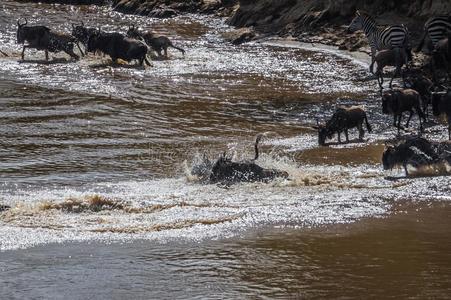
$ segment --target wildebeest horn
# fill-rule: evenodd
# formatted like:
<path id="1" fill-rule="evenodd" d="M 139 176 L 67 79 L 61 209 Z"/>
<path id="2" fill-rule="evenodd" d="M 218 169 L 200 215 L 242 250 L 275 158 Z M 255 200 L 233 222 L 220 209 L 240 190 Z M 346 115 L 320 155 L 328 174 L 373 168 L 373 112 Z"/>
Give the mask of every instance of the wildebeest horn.
<path id="1" fill-rule="evenodd" d="M 28 22 L 26 18 L 25 19 L 25 23 L 24 24 L 20 24 L 20 19 L 18 19 L 17 23 L 19 27 L 21 27 L 27 25 Z"/>

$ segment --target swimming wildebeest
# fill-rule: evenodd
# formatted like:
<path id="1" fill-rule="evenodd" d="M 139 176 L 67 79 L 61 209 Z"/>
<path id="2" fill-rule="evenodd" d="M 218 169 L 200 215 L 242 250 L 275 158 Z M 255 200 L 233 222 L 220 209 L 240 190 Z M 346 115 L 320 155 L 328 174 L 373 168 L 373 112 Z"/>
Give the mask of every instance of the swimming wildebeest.
<path id="1" fill-rule="evenodd" d="M 449 88 L 447 91 L 443 92 L 436 92 L 432 93 L 432 103 L 434 117 L 435 116 L 445 115 L 447 119 L 448 125 L 448 131 L 450 141 L 451 139 L 451 91 Z"/>
<path id="2" fill-rule="evenodd" d="M 151 64 L 147 58 L 148 47 L 143 42 L 125 37 L 125 36 L 119 33 L 106 33 L 99 30 L 90 35 L 88 39 L 88 43 L 87 52 L 93 52 L 100 51 L 110 56 L 113 62 L 116 63 L 119 58 L 128 62 L 135 59 L 139 61 L 139 65 L 143 66 L 144 62 L 151 67 Z"/>
<path id="3" fill-rule="evenodd" d="M 422 105 L 423 113 L 424 111 L 427 120 L 428 117 L 428 107 L 431 102 L 431 95 L 434 84 L 429 78 L 422 74 L 413 74 L 405 77 L 405 86 L 416 91 L 420 94 Z"/>
<path id="4" fill-rule="evenodd" d="M 235 162 L 224 154 L 213 163 L 209 161 L 203 165 L 211 168 L 208 179 L 208 183 L 213 184 L 219 183 L 228 185 L 241 182 L 268 182 L 277 178 L 288 178 L 288 173 L 274 169 L 266 169 L 261 167 L 255 163 L 259 156 L 258 145 L 263 135 L 258 135 L 256 139 L 254 147 L 255 149 L 255 156 L 253 160 L 249 161 Z"/>
<path id="5" fill-rule="evenodd" d="M 95 34 L 98 30 L 99 29 L 93 28 L 85 27 L 84 23 L 82 21 L 80 25 L 78 25 L 72 24 L 72 36 L 76 37 L 77 42 L 77 46 L 78 46 L 83 56 L 83 53 L 80 48 L 79 43 L 82 43 L 86 50 L 87 48 L 88 40 L 90 36 Z"/>
<path id="6" fill-rule="evenodd" d="M 63 51 L 78 61 L 79 56 L 74 53 L 74 44 L 77 40 L 75 38 L 69 35 L 55 32 L 51 31 L 48 27 L 44 26 L 27 26 L 27 21 L 25 18 L 25 24 L 20 24 L 19 20 L 17 23 L 18 27 L 17 32 L 17 44 L 24 44 L 22 52 L 22 60 L 24 60 L 24 53 L 26 48 L 32 48 L 45 51 L 46 60 L 48 60 L 48 52 L 58 52 Z M 27 46 L 24 42 L 28 42 Z"/>
<path id="7" fill-rule="evenodd" d="M 376 73 L 375 74 L 377 77 L 379 85 L 381 90 L 383 89 L 383 69 L 387 66 L 392 66 L 396 68 L 390 81 L 389 86 L 391 90 L 392 86 L 392 82 L 397 75 L 401 75 L 404 81 L 404 75 L 402 71 L 402 66 L 406 64 L 410 60 L 407 56 L 405 51 L 399 48 L 395 48 L 393 49 L 389 49 L 381 50 L 377 52 L 374 59 L 377 65 Z"/>
<path id="8" fill-rule="evenodd" d="M 383 153 L 382 162 L 384 170 L 388 170 L 398 166 L 403 166 L 406 176 L 410 175 L 407 168 L 409 165 L 415 168 L 424 166 L 442 163 L 451 163 L 451 143 L 446 143 L 432 142 L 420 137 L 410 137 L 396 145 L 387 145 L 387 146 Z"/>
<path id="9" fill-rule="evenodd" d="M 153 51 L 157 52 L 158 56 L 161 57 L 162 55 L 161 51 L 164 51 L 164 57 L 168 59 L 168 55 L 167 48 L 171 47 L 180 51 L 185 56 L 185 50 L 174 45 L 168 37 L 164 36 L 157 36 L 150 31 L 145 32 L 141 31 L 133 25 L 132 25 L 126 33 L 128 37 L 136 39 L 140 39 L 144 41 Z"/>
<path id="10" fill-rule="evenodd" d="M 421 108 L 421 99 L 419 93 L 414 90 L 410 89 L 402 89 L 400 90 L 390 90 L 383 93 L 382 98 L 382 112 L 385 114 L 392 114 L 394 117 L 394 125 L 398 130 L 398 135 L 401 128 L 401 120 L 403 112 L 410 112 L 410 114 L 406 124 L 407 128 L 415 110 L 419 116 L 420 126 L 420 133 L 422 130 L 422 119 L 425 120 L 425 116 Z"/>
<path id="11" fill-rule="evenodd" d="M 345 134 L 346 142 L 349 142 L 348 131 L 349 129 L 357 127 L 359 131 L 359 139 L 362 140 L 365 133 L 363 129 L 363 124 L 365 121 L 368 132 L 371 133 L 372 129 L 370 124 L 369 124 L 365 110 L 361 107 L 357 106 L 351 107 L 338 107 L 333 115 L 329 121 L 327 121 L 325 125 L 320 125 L 319 122 L 317 127 L 318 131 L 318 137 L 319 145 L 324 146 L 326 141 L 326 138 L 331 139 L 336 132 L 338 135 L 338 142 L 341 143 L 341 133 L 344 132 Z"/>

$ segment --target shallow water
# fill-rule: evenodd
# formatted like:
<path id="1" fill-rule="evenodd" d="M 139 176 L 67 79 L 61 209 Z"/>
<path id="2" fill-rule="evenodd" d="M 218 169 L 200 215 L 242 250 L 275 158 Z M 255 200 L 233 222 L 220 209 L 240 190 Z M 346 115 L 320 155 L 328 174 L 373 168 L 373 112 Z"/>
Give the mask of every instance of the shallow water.
<path id="1" fill-rule="evenodd" d="M 227 265 L 220 254 L 230 246 L 235 249 L 246 243 L 246 251 L 225 260 L 245 270 L 263 238 L 276 255 L 260 259 L 277 265 L 268 273 L 279 276 L 277 269 L 285 261 L 296 261 L 283 272 L 296 277 L 303 267 L 303 248 L 287 257 L 276 251 L 279 243 L 290 249 L 299 242 L 315 250 L 324 246 L 321 239 L 304 239 L 310 230 L 318 229 L 323 234 L 338 224 L 351 224 L 362 219 L 383 223 L 401 203 L 418 203 L 427 209 L 437 201 L 449 213 L 450 178 L 441 176 L 387 181 L 386 176 L 400 176 L 402 171 L 382 172 L 380 161 L 385 139 L 394 137 L 395 131 L 390 127 L 391 119 L 382 115 L 374 81 L 365 81 L 367 63 L 348 54 L 278 41 L 267 41 L 235 47 L 224 41 L 222 33 L 229 30 L 223 20 L 189 14 L 168 21 L 118 14 L 105 7 L 82 7 L 21 3 L 4 0 L 0 6 L 0 48 L 10 56 L 0 58 L 0 202 L 11 205 L 11 210 L 0 214 L 0 251 L 13 250 L 0 253 L 2 266 L 9 276 L 23 282 L 40 275 L 34 272 L 26 276 L 15 272 L 9 263 L 26 253 L 32 253 L 30 268 L 41 266 L 50 273 L 39 253 L 44 249 L 57 253 L 60 248 L 53 243 L 94 242 L 94 247 L 84 243 L 61 247 L 72 253 L 92 251 L 110 256 L 109 263 L 120 265 L 145 248 L 156 249 L 147 267 L 159 272 L 166 270 L 164 255 L 172 253 L 188 264 L 206 265 L 217 263 L 219 274 Z M 83 20 L 91 26 L 109 30 L 125 31 L 132 22 L 165 34 L 188 51 L 185 57 L 173 50 L 169 61 L 153 61 L 153 66 L 145 69 L 126 66 L 111 67 L 107 58 L 91 55 L 78 62 L 69 61 L 65 54 L 57 54 L 51 64 L 43 63 L 44 53 L 27 50 L 25 62 L 19 62 L 21 47 L 15 44 L 16 21 L 19 17 L 63 31 L 69 31 L 71 22 Z M 225 150 L 237 159 L 252 158 L 253 140 L 258 133 L 265 133 L 259 165 L 288 171 L 291 180 L 279 180 L 269 184 L 241 184 L 226 188 L 204 185 L 188 171 L 205 152 L 212 160 Z M 314 128 L 317 116 L 324 121 L 339 104 L 363 105 L 367 108 L 374 131 L 365 142 L 319 148 Z M 280 296 L 287 292 L 282 281 L 260 285 L 249 282 L 260 266 L 254 266 L 254 274 L 238 276 L 234 284 L 242 280 L 237 289 L 252 289 L 251 293 L 240 290 L 230 297 L 248 296 L 268 290 L 268 297 Z M 324 260 L 329 253 L 311 259 L 320 263 L 313 268 L 330 280 L 341 275 L 330 271 Z M 447 136 L 443 126 L 433 124 L 427 128 L 427 136 L 438 140 Z M 375 243 L 391 229 L 384 229 L 382 235 L 373 235 L 369 229 L 355 236 Z M 335 251 L 349 257 L 357 250 L 344 247 L 344 240 L 337 236 Z M 208 252 L 214 247 L 213 258 L 204 260 L 189 259 L 193 249 L 200 249 L 198 258 Z M 153 296 L 171 295 L 182 297 L 164 284 Z M 130 242 L 137 240 L 145 242 L 109 248 L 108 242 Z M 357 266 L 375 254 L 370 252 L 367 256 L 358 256 L 350 267 Z M 199 283 L 189 296 L 196 297 L 206 291 Z M 302 298 L 302 283 L 288 293 Z M 44 298 L 64 295 L 42 288 Z M 19 284 L 12 288 L 24 297 L 30 296 Z M 208 271 L 193 274 L 193 281 L 209 276 Z M 70 277 L 71 271 L 63 266 L 57 276 Z M 441 244 L 446 231 L 438 235 L 433 245 Z M 422 252 L 415 248 L 410 254 L 413 260 Z M 87 268 L 82 259 L 77 264 L 80 272 Z M 305 294 L 322 297 L 330 294 L 319 292 Z M 354 287 L 360 286 L 363 278 L 355 278 Z M 444 255 L 442 250 L 432 247 L 428 250 Z M 329 286 L 330 290 L 339 290 L 339 283 Z M 17 250 L 37 246 L 36 250 Z M 418 126 L 414 116 L 413 128 Z"/>

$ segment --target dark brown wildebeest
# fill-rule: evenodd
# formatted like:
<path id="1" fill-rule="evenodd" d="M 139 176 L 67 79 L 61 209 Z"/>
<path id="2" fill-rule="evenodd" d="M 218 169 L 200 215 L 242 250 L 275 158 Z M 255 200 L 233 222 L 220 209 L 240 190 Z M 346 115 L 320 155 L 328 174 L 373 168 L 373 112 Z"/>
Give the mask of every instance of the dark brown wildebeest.
<path id="1" fill-rule="evenodd" d="M 421 98 L 418 92 L 414 90 L 410 89 L 402 89 L 400 90 L 390 90 L 383 93 L 382 98 L 382 112 L 385 114 L 392 114 L 394 117 L 394 125 L 398 130 L 398 134 L 400 133 L 401 125 L 401 120 L 403 112 L 410 112 L 410 114 L 405 127 L 408 127 L 411 119 L 415 110 L 419 116 L 420 126 L 420 133 L 422 130 L 422 119 L 425 120 L 425 116 L 421 108 Z"/>
<path id="2" fill-rule="evenodd" d="M 139 61 L 139 65 L 143 66 L 144 62 L 151 67 L 151 64 L 147 58 L 148 47 L 143 42 L 125 37 L 125 36 L 119 33 L 106 33 L 99 30 L 97 32 L 89 36 L 87 51 L 92 52 L 100 51 L 110 56 L 113 62 L 116 63 L 119 58 L 128 62 L 135 59 Z"/>
<path id="3" fill-rule="evenodd" d="M 447 91 L 443 92 L 436 92 L 432 93 L 432 103 L 434 117 L 435 116 L 445 115 L 447 119 L 448 125 L 448 131 L 450 141 L 451 139 L 451 90 L 448 89 Z"/>
<path id="4" fill-rule="evenodd" d="M 374 59 L 377 65 L 376 73 L 375 74 L 377 77 L 379 86 L 382 91 L 383 87 L 383 69 L 387 66 L 392 66 L 396 68 L 390 81 L 389 86 L 391 90 L 392 86 L 392 82 L 397 75 L 401 75 L 404 81 L 404 76 L 402 70 L 402 66 L 406 64 L 409 60 L 406 53 L 403 49 L 397 48 L 392 49 L 387 49 L 378 51 L 375 56 Z"/>
<path id="5" fill-rule="evenodd" d="M 262 135 L 258 135 L 255 144 L 255 158 L 251 161 L 235 162 L 230 158 L 226 157 L 225 153 L 213 163 L 205 164 L 211 167 L 211 171 L 209 172 L 208 183 L 213 184 L 219 183 L 227 185 L 242 182 L 268 182 L 277 178 L 288 178 L 288 173 L 286 172 L 274 169 L 266 169 L 261 167 L 255 163 L 259 156 L 258 145 Z"/>
<path id="6" fill-rule="evenodd" d="M 409 165 L 416 168 L 439 163 L 451 163 L 451 143 L 441 142 L 443 143 L 432 142 L 420 137 L 411 137 L 395 145 L 388 145 L 384 151 L 382 158 L 382 162 L 384 170 L 388 170 L 398 166 L 403 166 L 406 176 L 410 175 L 407 168 Z"/>
<path id="7" fill-rule="evenodd" d="M 406 77 L 405 82 L 405 86 L 416 91 L 420 94 L 422 105 L 423 113 L 424 111 L 427 120 L 428 117 L 428 107 L 431 102 L 431 95 L 434 84 L 429 78 L 422 74 L 416 74 L 416 73 Z"/>
<path id="8" fill-rule="evenodd" d="M 153 51 L 157 52 L 158 56 L 162 58 L 162 51 L 164 51 L 164 57 L 168 59 L 168 55 L 167 48 L 171 47 L 180 51 L 185 56 L 185 50 L 174 45 L 168 37 L 164 36 L 157 36 L 150 31 L 145 32 L 141 31 L 133 25 L 132 25 L 126 33 L 128 37 L 136 39 L 140 39 L 144 41 Z"/>
<path id="9" fill-rule="evenodd" d="M 24 53 L 26 48 L 31 48 L 45 51 L 46 60 L 48 60 L 48 52 L 52 52 L 56 53 L 62 51 L 63 51 L 78 61 L 79 56 L 74 53 L 74 43 L 76 43 L 76 39 L 69 35 L 55 32 L 51 31 L 48 27 L 44 26 L 27 26 L 27 21 L 25 18 L 25 23 L 21 25 L 18 20 L 17 41 L 18 44 L 24 44 L 21 57 L 24 61 Z M 24 42 L 28 42 L 27 46 Z"/>
<path id="10" fill-rule="evenodd" d="M 88 40 L 90 36 L 95 34 L 98 30 L 94 28 L 85 27 L 83 22 L 79 25 L 72 24 L 72 35 L 77 41 L 77 45 L 83 56 L 83 53 L 79 45 L 79 43 L 83 44 L 84 47 L 87 48 Z"/>
<path id="11" fill-rule="evenodd" d="M 314 127 L 318 129 L 318 137 L 319 145 L 324 146 L 326 141 L 326 138 L 331 139 L 336 132 L 338 135 L 338 142 L 341 143 L 341 133 L 344 132 L 345 134 L 346 142 L 349 142 L 348 131 L 349 129 L 357 127 L 359 131 L 359 139 L 362 140 L 365 133 L 363 129 L 363 124 L 365 121 L 368 132 L 371 133 L 372 129 L 368 121 L 366 112 L 362 107 L 356 106 L 351 107 L 338 107 L 333 115 L 329 121 L 327 121 L 325 125 L 320 125 L 318 122 L 318 127 Z"/>
<path id="12" fill-rule="evenodd" d="M 445 34 L 445 38 L 442 39 L 437 43 L 433 52 L 433 57 L 434 67 L 437 67 L 437 61 L 441 62 L 441 66 L 442 64 L 444 69 L 448 72 L 450 71 L 451 55 L 451 31 L 449 31 Z"/>

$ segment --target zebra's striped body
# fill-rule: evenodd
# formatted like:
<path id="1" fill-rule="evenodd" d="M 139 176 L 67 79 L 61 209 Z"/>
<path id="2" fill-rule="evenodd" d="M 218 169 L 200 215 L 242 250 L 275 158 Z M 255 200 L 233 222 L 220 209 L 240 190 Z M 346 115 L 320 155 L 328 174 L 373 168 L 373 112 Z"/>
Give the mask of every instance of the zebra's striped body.
<path id="1" fill-rule="evenodd" d="M 403 25 L 394 25 L 383 28 L 379 28 L 375 20 L 369 15 L 363 12 L 356 11 L 356 16 L 348 27 L 348 31 L 353 32 L 359 30 L 363 30 L 368 40 L 371 49 L 372 59 L 370 67 L 370 71 L 373 72 L 374 58 L 377 51 L 387 49 L 402 48 L 408 55 L 410 54 L 409 35 L 407 28 Z"/>
<path id="2" fill-rule="evenodd" d="M 416 49 L 417 52 L 421 50 L 423 46 L 426 35 L 428 35 L 434 49 L 439 41 L 447 37 L 447 31 L 451 31 L 451 15 L 442 15 L 438 16 L 432 17 L 428 19 L 424 26 L 424 31 L 423 36 L 420 43 Z"/>

